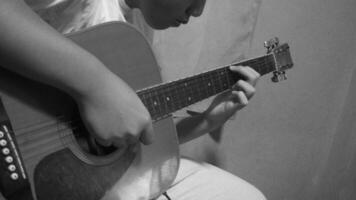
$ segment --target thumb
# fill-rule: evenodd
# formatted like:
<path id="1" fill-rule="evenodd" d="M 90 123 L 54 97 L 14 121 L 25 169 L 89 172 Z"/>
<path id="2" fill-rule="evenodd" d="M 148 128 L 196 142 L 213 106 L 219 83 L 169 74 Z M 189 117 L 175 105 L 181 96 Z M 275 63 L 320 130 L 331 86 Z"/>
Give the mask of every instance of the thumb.
<path id="1" fill-rule="evenodd" d="M 153 143 L 154 138 L 154 134 L 153 127 L 152 123 L 148 123 L 150 124 L 146 126 L 146 127 L 142 132 L 140 136 L 140 140 L 143 144 L 148 145 Z"/>
<path id="2" fill-rule="evenodd" d="M 244 93 L 241 91 L 232 91 L 231 95 L 230 100 L 228 103 L 229 106 L 228 107 L 229 109 L 236 110 L 240 109 L 244 107 L 248 104 L 248 100 Z"/>

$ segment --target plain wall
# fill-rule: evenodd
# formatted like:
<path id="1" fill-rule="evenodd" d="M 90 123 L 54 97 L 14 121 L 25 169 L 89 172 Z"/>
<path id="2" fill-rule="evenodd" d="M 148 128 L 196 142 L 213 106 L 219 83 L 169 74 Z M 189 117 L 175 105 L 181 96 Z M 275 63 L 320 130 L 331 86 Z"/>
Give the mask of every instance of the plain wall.
<path id="1" fill-rule="evenodd" d="M 235 174 L 256 186 L 270 199 L 297 200 L 303 199 L 348 200 L 356 199 L 355 162 L 356 143 L 355 130 L 355 107 L 356 96 L 355 92 L 356 76 L 352 79 L 355 65 L 356 43 L 356 0 L 300 0 L 296 1 L 274 0 L 264 0 L 260 7 L 256 26 L 250 29 L 254 31 L 249 50 L 245 55 L 249 57 L 264 54 L 263 42 L 274 36 L 278 36 L 282 42 L 288 42 L 291 47 L 292 56 L 295 64 L 294 68 L 287 72 L 288 80 L 277 84 L 271 82 L 268 76 L 262 77 L 257 87 L 257 93 L 248 106 L 237 114 L 235 118 L 227 123 L 220 143 L 215 143 L 208 135 L 182 146 L 182 153 L 196 159 L 211 162 Z M 250 5 L 252 1 L 242 0 L 233 1 L 223 0 L 219 1 L 207 0 L 208 15 L 216 15 L 216 20 L 204 21 L 204 27 L 213 27 L 212 23 L 219 24 L 219 11 L 240 12 L 240 6 Z M 186 57 L 189 53 L 196 54 L 196 52 L 189 52 L 188 46 L 181 43 L 158 54 L 163 63 L 177 65 L 186 62 Z M 205 50 L 199 52 L 199 63 L 223 64 L 232 59 L 224 54 Z M 201 40 L 201 37 L 193 38 L 187 33 L 196 31 L 191 25 L 191 29 L 187 28 L 179 28 L 179 32 L 170 30 L 160 34 L 160 39 L 174 40 L 178 38 L 187 37 L 185 41 Z M 182 68 L 170 68 L 172 74 L 182 75 Z M 216 30 L 215 41 L 226 42 Z M 231 31 L 231 27 L 218 28 L 222 34 Z M 213 36 L 209 37 L 208 44 L 212 45 Z M 190 23 L 202 23 L 197 19 Z M 216 7 L 215 11 L 210 10 L 212 5 Z M 210 48 L 203 42 L 204 48 Z"/>
<path id="2" fill-rule="evenodd" d="M 271 199 L 346 199 L 350 200 L 355 198 L 348 197 L 344 198 L 341 189 L 327 177 L 338 172 L 344 174 L 340 181 L 352 182 L 348 186 L 354 189 L 347 192 L 356 191 L 356 185 L 352 180 L 352 170 L 344 171 L 351 156 L 342 160 L 338 156 L 354 153 L 355 142 L 347 139 L 355 134 L 353 129 L 342 129 L 347 116 L 345 112 L 356 108 L 348 105 L 353 95 L 351 77 L 355 66 L 356 38 L 355 14 L 356 2 L 351 0 L 315 0 L 311 1 L 303 0 L 295 1 L 265 0 L 261 8 L 255 35 L 252 52 L 258 52 L 257 47 L 267 36 L 278 35 L 282 40 L 290 42 L 295 66 L 288 74 L 289 80 L 272 88 L 262 80 L 259 86 L 259 95 L 246 111 L 248 118 L 242 119 L 244 123 L 238 122 L 242 130 L 243 136 L 248 142 L 244 144 L 245 148 L 239 146 L 235 151 L 245 150 L 245 154 L 238 158 L 232 163 L 227 165 L 228 169 L 244 176 L 248 174 L 264 193 Z M 249 161 L 243 161 L 242 170 L 239 164 L 245 157 L 250 157 Z M 332 171 L 335 165 L 342 169 L 336 172 Z M 246 149 L 254 148 L 252 156 Z M 344 146 L 334 144 L 349 141 Z M 231 155 L 231 150 L 227 147 L 223 149 Z M 252 125 L 251 120 L 259 122 L 259 125 Z M 351 115 L 348 121 L 356 121 Z M 346 131 L 343 135 L 340 130 Z M 256 171 L 251 171 L 252 166 Z"/>

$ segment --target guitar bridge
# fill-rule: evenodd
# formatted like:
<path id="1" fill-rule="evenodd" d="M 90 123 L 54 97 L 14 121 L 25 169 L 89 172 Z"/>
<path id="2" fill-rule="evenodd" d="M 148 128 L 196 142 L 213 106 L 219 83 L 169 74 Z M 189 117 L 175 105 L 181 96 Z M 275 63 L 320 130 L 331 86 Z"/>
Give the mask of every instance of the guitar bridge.
<path id="1" fill-rule="evenodd" d="M 9 200 L 14 199 L 33 199 L 30 185 L 20 153 L 15 137 L 15 135 L 12 129 L 9 119 L 2 102 L 0 98 L 0 190 L 4 197 Z"/>

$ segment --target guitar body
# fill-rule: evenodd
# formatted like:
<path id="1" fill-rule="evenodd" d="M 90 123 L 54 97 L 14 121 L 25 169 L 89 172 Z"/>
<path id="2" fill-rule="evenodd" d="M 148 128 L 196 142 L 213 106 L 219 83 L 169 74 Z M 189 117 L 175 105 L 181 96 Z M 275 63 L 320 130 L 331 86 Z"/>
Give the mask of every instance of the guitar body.
<path id="1" fill-rule="evenodd" d="M 127 149 L 119 149 L 107 155 L 101 156 L 93 155 L 83 149 L 77 141 L 81 141 L 75 134 L 86 138 L 88 134 L 78 119 L 78 114 L 75 102 L 67 95 L 56 89 L 19 76 L 0 67 L 0 95 L 11 126 L 7 126 L 3 132 L 13 137 L 18 153 L 13 155 L 17 169 L 15 172 L 19 175 L 19 179 L 25 179 L 29 182 L 33 199 L 42 200 L 54 199 L 59 200 L 89 200 L 110 199 L 121 200 L 146 199 L 153 198 L 165 191 L 175 178 L 179 163 L 178 143 L 174 123 L 170 117 L 154 122 L 155 142 L 148 146 L 140 145 L 137 152 L 133 153 Z M 99 58 L 107 67 L 124 80 L 135 90 L 161 83 L 159 68 L 149 45 L 140 33 L 129 25 L 122 23 L 107 23 L 69 36 L 73 41 Z M 3 193 L 11 193 L 11 184 L 16 188 L 17 180 L 11 180 L 11 173 L 5 168 L 9 163 L 2 163 L 1 174 L 1 188 Z M 17 199 L 31 199 L 27 196 Z M 12 152 L 17 150 L 9 148 Z M 5 159 L 5 155 L 0 156 Z"/>

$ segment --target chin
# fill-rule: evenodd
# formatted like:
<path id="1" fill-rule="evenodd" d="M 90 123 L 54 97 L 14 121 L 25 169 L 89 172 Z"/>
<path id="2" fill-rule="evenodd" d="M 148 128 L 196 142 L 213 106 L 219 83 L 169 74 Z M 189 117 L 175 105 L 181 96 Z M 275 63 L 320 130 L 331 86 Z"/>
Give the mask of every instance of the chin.
<path id="1" fill-rule="evenodd" d="M 150 25 L 153 29 L 158 30 L 162 30 L 166 29 L 170 27 L 169 25 Z"/>
<path id="2" fill-rule="evenodd" d="M 164 23 L 156 23 L 153 21 L 146 21 L 147 24 L 152 28 L 156 30 L 162 30 L 166 29 L 170 27 L 170 24 Z"/>

